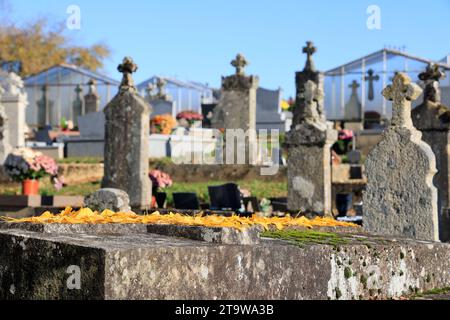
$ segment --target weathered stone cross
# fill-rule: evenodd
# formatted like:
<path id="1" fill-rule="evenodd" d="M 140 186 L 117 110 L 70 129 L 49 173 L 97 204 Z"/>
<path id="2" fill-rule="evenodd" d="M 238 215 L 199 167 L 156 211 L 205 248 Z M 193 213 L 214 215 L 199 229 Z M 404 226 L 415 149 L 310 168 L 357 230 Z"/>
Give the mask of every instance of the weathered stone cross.
<path id="1" fill-rule="evenodd" d="M 81 97 L 81 94 L 83 91 L 80 84 L 78 84 L 75 89 L 75 90 L 77 97 Z"/>
<path id="2" fill-rule="evenodd" d="M 445 73 L 440 70 L 438 65 L 434 64 L 429 64 L 424 72 L 418 75 L 419 79 L 425 82 L 424 101 L 431 101 L 437 103 L 441 103 L 441 94 L 439 85 L 439 81 L 446 78 Z"/>
<path id="3" fill-rule="evenodd" d="M 382 93 L 386 99 L 393 102 L 391 126 L 395 126 L 412 128 L 413 127 L 411 115 L 411 102 L 417 99 L 422 92 L 422 89 L 416 84 L 411 81 L 407 74 L 403 73 L 399 73 L 394 77 L 393 84 L 385 88 Z"/>
<path id="4" fill-rule="evenodd" d="M 374 81 L 379 81 L 380 79 L 379 75 L 374 76 L 374 71 L 373 69 L 369 69 L 367 73 L 368 73 L 368 76 L 365 77 L 365 80 L 369 82 L 368 98 L 370 102 L 374 100 Z"/>
<path id="5" fill-rule="evenodd" d="M 349 88 L 353 89 L 352 90 L 352 95 L 357 95 L 357 90 L 360 86 L 358 82 L 355 80 L 353 80 L 351 84 L 350 83 Z"/>
<path id="6" fill-rule="evenodd" d="M 303 48 L 303 53 L 307 54 L 307 60 L 305 66 L 304 71 L 314 71 L 315 69 L 314 61 L 312 59 L 312 55 L 317 52 L 317 48 L 315 47 L 314 46 L 312 41 L 307 41 L 307 46 Z"/>
<path id="7" fill-rule="evenodd" d="M 133 78 L 132 77 L 132 73 L 136 72 L 138 68 L 138 66 L 133 62 L 132 58 L 126 56 L 123 60 L 122 65 L 121 63 L 118 67 L 118 71 L 122 73 L 123 73 L 123 78 L 120 87 L 120 91 L 126 91 L 131 90 L 136 91 Z"/>
<path id="8" fill-rule="evenodd" d="M 235 59 L 231 62 L 231 65 L 236 68 L 236 75 L 240 75 L 241 76 L 245 74 L 244 69 L 248 64 L 248 62 L 245 57 L 241 54 L 238 54 Z"/>

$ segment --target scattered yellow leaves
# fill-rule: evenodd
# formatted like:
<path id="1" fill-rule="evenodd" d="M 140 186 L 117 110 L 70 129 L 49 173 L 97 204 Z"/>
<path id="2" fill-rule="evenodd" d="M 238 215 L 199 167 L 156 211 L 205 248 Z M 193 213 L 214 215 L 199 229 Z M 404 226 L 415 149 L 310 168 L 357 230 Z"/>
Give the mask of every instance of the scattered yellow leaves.
<path id="1" fill-rule="evenodd" d="M 242 230 L 248 227 L 261 225 L 266 230 L 272 225 L 281 230 L 287 227 L 294 226 L 298 226 L 310 228 L 317 227 L 357 227 L 354 224 L 337 221 L 331 218 L 321 218 L 309 219 L 305 217 L 296 218 L 288 217 L 278 218 L 280 217 L 269 218 L 259 217 L 255 215 L 251 217 L 242 217 L 236 216 L 227 217 L 215 215 L 206 215 L 200 214 L 193 216 L 182 215 L 177 213 L 173 213 L 162 215 L 158 212 L 153 213 L 149 215 L 140 215 L 130 212 L 120 212 L 116 213 L 109 210 L 106 210 L 101 213 L 92 210 L 88 208 L 82 208 L 78 212 L 69 207 L 59 214 L 55 215 L 48 212 L 43 213 L 42 216 L 19 219 L 8 218 L 4 217 L 0 219 L 8 222 L 21 223 L 55 224 L 164 224 L 213 227 L 227 227 Z"/>

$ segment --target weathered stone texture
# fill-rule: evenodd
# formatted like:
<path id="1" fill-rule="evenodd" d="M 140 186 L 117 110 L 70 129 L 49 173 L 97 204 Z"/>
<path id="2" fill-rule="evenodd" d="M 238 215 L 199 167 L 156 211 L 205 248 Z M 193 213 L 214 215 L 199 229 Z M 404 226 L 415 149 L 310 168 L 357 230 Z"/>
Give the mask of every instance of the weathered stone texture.
<path id="1" fill-rule="evenodd" d="M 316 50 L 309 41 L 303 51 L 308 54 L 304 70 L 296 73 L 296 85 L 297 91 L 293 122 L 291 130 L 286 137 L 286 144 L 288 148 L 288 157 L 287 161 L 288 173 L 288 208 L 293 211 L 312 212 L 320 214 L 331 214 L 332 207 L 331 200 L 331 146 L 337 139 L 337 132 L 331 128 L 327 122 L 323 105 L 324 101 L 323 76 L 320 72 L 316 71 L 311 56 Z"/>
<path id="2" fill-rule="evenodd" d="M 129 197 L 125 191 L 117 189 L 101 189 L 85 198 L 84 206 L 92 210 L 96 211 L 101 212 L 107 209 L 116 212 L 127 212 L 131 211 Z"/>
<path id="3" fill-rule="evenodd" d="M 450 246 L 446 244 L 419 242 L 397 239 L 376 239 L 361 237 L 346 245 L 316 245 L 306 244 L 300 247 L 280 240 L 264 239 L 260 245 L 219 245 L 154 235 L 131 234 L 123 236 L 70 234 L 63 235 L 41 234 L 25 231 L 0 231 L 0 299 L 186 299 L 190 300 L 215 299 L 346 299 L 393 298 L 412 293 L 450 286 Z M 79 266 L 81 273 L 81 290 L 67 290 L 67 281 L 71 274 L 66 271 L 71 266 Z"/>
<path id="4" fill-rule="evenodd" d="M 318 213 L 330 213 L 332 208 L 331 199 L 331 154 L 330 149 L 332 141 L 335 141 L 336 136 L 326 137 L 332 131 L 324 130 L 319 130 L 310 130 L 308 135 L 303 135 L 304 130 L 297 132 L 302 138 L 291 138 L 291 141 L 302 141 L 303 139 L 304 144 L 298 144 L 289 146 L 289 154 L 287 162 L 288 172 L 288 206 L 290 210 L 300 210 L 303 212 L 312 211 Z"/>
<path id="5" fill-rule="evenodd" d="M 138 95 L 130 74 L 138 68 L 132 62 L 125 59 L 123 64 L 119 66 L 124 73 L 124 77 L 119 92 L 109 104 L 104 108 L 105 118 L 105 148 L 104 177 L 102 183 L 102 188 L 109 188 L 120 189 L 126 191 L 130 198 L 130 205 L 134 208 L 142 208 L 149 207 L 151 202 L 151 182 L 148 175 L 149 171 L 149 152 L 148 145 L 150 108 L 142 97 Z M 129 64 L 136 67 L 133 71 Z"/>
<path id="6" fill-rule="evenodd" d="M 421 91 L 417 85 L 413 84 L 407 75 L 400 73 L 394 78 L 394 84 L 387 87 L 383 93 L 387 99 L 393 100 L 393 116 L 390 127 L 383 134 L 381 142 L 372 150 L 368 157 L 365 165 L 368 182 L 363 201 L 364 205 L 364 228 L 370 232 L 386 235 L 400 235 L 423 240 L 439 241 L 438 230 L 437 191 L 433 184 L 433 178 L 436 172 L 436 164 L 435 157 L 429 145 L 421 140 L 422 134 L 413 126 L 411 118 L 411 101 L 417 98 Z"/>
<path id="7" fill-rule="evenodd" d="M 212 127 L 219 129 L 231 129 L 256 130 L 256 106 L 257 102 L 256 97 L 257 90 L 259 86 L 259 78 L 255 76 L 245 76 L 243 69 L 247 64 L 246 60 L 242 55 L 238 55 L 236 59 L 232 61 L 232 65 L 236 67 L 236 74 L 222 78 L 222 85 L 221 96 L 217 106 L 214 111 L 212 122 Z"/>

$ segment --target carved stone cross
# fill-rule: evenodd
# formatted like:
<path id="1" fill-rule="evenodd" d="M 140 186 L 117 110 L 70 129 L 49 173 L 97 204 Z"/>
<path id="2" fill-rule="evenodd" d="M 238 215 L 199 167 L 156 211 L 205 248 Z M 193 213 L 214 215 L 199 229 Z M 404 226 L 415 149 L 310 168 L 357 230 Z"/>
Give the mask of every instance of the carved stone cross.
<path id="1" fill-rule="evenodd" d="M 231 65 L 236 68 L 236 75 L 242 76 L 245 75 L 244 68 L 248 65 L 248 61 L 246 59 L 242 54 L 238 54 L 235 59 L 231 62 Z"/>
<path id="2" fill-rule="evenodd" d="M 352 90 L 352 95 L 357 95 L 357 90 L 360 86 L 358 82 L 355 80 L 353 80 L 351 84 L 350 83 L 349 88 L 353 89 Z"/>
<path id="3" fill-rule="evenodd" d="M 120 90 L 122 91 L 126 91 L 131 90 L 136 91 L 134 81 L 132 77 L 132 73 L 136 72 L 138 68 L 138 66 L 133 62 L 132 58 L 126 56 L 123 60 L 122 65 L 121 63 L 118 67 L 118 71 L 122 73 L 123 73 L 123 78 L 120 86 Z"/>
<path id="4" fill-rule="evenodd" d="M 307 44 L 306 47 L 303 48 L 303 53 L 307 54 L 307 60 L 305 66 L 304 71 L 315 71 L 315 65 L 313 60 L 312 59 L 312 55 L 317 52 L 317 48 L 315 47 L 314 46 L 312 41 L 307 41 L 306 44 Z"/>
<path id="5" fill-rule="evenodd" d="M 377 75 L 374 76 L 374 71 L 373 69 L 369 69 L 367 73 L 369 75 L 365 77 L 365 80 L 369 82 L 368 99 L 369 101 L 373 101 L 374 99 L 374 81 L 379 81 L 381 76 Z"/>
<path id="6" fill-rule="evenodd" d="M 83 91 L 80 84 L 78 84 L 75 89 L 75 94 L 76 92 L 77 97 L 81 97 L 81 94 Z"/>
<path id="7" fill-rule="evenodd" d="M 434 64 L 429 64 L 427 67 L 425 72 L 419 74 L 419 79 L 425 82 L 424 98 L 424 102 L 427 101 L 431 101 L 437 103 L 441 103 L 441 93 L 439 85 L 439 81 L 446 78 L 445 73 L 440 70 L 438 65 Z"/>
<path id="8" fill-rule="evenodd" d="M 413 83 L 407 74 L 403 73 L 399 73 L 394 77 L 393 84 L 385 88 L 382 93 L 386 99 L 393 102 L 393 106 L 391 126 L 398 126 L 412 128 L 413 126 L 411 116 L 411 102 L 417 99 L 423 91 L 417 84 Z"/>

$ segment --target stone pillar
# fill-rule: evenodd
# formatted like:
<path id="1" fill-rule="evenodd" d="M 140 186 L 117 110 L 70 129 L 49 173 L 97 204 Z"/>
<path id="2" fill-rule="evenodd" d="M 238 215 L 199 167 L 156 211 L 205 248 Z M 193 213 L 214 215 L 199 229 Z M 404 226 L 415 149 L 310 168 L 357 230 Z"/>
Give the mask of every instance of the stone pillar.
<path id="1" fill-rule="evenodd" d="M 450 221 L 448 213 L 450 210 L 450 159 L 449 151 L 450 143 L 450 109 L 446 106 L 442 105 L 439 84 L 439 80 L 445 78 L 445 74 L 439 70 L 438 66 L 433 64 L 428 66 L 426 71 L 420 74 L 419 78 L 425 82 L 424 98 L 423 103 L 415 108 L 412 112 L 412 117 L 414 126 L 423 133 L 422 140 L 429 144 L 433 151 L 436 157 L 436 163 L 438 172 L 434 178 L 434 184 L 438 190 L 439 235 L 442 242 L 450 242 Z"/>
<path id="2" fill-rule="evenodd" d="M 28 104 L 27 95 L 23 90 L 24 86 L 22 79 L 14 73 L 9 73 L 6 77 L 4 83 L 5 91 L 1 99 L 1 103 L 4 107 L 4 110 L 9 121 L 8 125 L 9 129 L 9 136 L 11 147 L 21 147 L 25 146 L 26 116 L 26 108 Z"/>
<path id="3" fill-rule="evenodd" d="M 436 159 L 430 146 L 421 139 L 423 134 L 413 126 L 411 115 L 411 102 L 418 98 L 422 91 L 405 73 L 399 73 L 394 77 L 393 84 L 384 89 L 383 96 L 393 102 L 393 113 L 390 125 L 383 133 L 381 141 L 369 154 L 365 164 L 368 183 L 363 196 L 363 205 L 364 215 L 363 224 L 366 231 L 382 235 L 403 236 L 415 239 L 431 241 L 439 241 L 438 224 L 437 190 L 433 185 L 433 178 L 436 173 Z"/>
<path id="4" fill-rule="evenodd" d="M 327 123 L 323 106 L 323 76 L 315 69 L 312 57 L 316 50 L 312 42 L 308 42 L 303 52 L 307 54 L 307 60 L 304 70 L 296 73 L 296 84 L 297 92 L 293 123 L 292 127 L 286 138 L 286 143 L 288 147 L 288 208 L 293 211 L 310 212 L 320 214 L 331 214 L 332 207 L 331 178 L 331 146 L 337 139 L 337 132 L 331 128 L 331 124 Z"/>
<path id="5" fill-rule="evenodd" d="M 152 185 L 149 176 L 149 128 L 150 108 L 142 97 L 138 93 L 131 75 L 138 69 L 131 58 L 126 57 L 117 69 L 124 75 L 118 93 L 104 109 L 105 119 L 105 146 L 104 177 L 102 183 L 102 188 L 111 188 L 123 190 L 129 194 L 131 207 L 135 209 L 149 208 L 152 196 Z"/>
<path id="6" fill-rule="evenodd" d="M 95 79 L 91 79 L 88 83 L 89 89 L 88 93 L 84 96 L 85 110 L 85 114 L 98 112 L 99 110 L 99 106 L 100 98 L 97 92 L 96 83 Z"/>
<path id="7" fill-rule="evenodd" d="M 4 93 L 4 89 L 0 86 L 0 164 L 3 164 L 5 160 L 8 155 L 12 150 L 11 144 L 10 143 L 9 122 L 7 114 L 6 114 L 4 106 L 1 103 L 2 97 Z"/>

